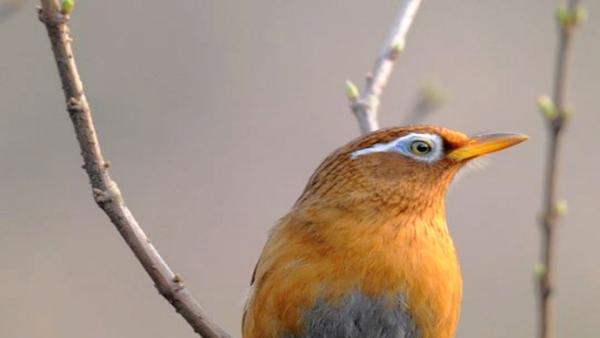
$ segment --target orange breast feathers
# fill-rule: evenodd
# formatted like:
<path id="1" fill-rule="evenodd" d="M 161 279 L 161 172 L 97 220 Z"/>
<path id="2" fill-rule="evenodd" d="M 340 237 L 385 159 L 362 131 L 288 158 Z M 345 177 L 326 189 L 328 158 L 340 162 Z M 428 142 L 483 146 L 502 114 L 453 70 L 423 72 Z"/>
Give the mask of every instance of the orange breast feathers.
<path id="1" fill-rule="evenodd" d="M 321 205 L 295 209 L 274 228 L 257 265 L 243 323 L 243 338 L 277 338 L 290 336 L 301 337 L 307 323 L 303 322 L 303 315 L 319 301 L 325 301 L 334 306 L 353 291 L 374 299 L 388 298 L 391 305 L 397 299 L 404 299 L 409 313 L 422 338 L 453 338 L 459 316 L 462 288 L 462 282 L 454 248 L 443 217 L 443 206 L 439 214 L 421 213 L 425 218 L 402 214 L 394 217 L 370 207 L 348 209 L 341 205 Z"/>

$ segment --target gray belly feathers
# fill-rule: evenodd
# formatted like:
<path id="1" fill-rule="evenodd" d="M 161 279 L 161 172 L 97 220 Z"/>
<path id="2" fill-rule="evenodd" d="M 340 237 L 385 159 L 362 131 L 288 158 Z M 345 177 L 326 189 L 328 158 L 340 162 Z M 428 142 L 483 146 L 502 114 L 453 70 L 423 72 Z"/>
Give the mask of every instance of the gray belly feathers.
<path id="1" fill-rule="evenodd" d="M 303 315 L 302 320 L 304 324 L 302 336 L 289 335 L 285 338 L 419 338 L 420 334 L 407 310 L 404 300 L 399 298 L 397 304 L 391 305 L 383 299 L 371 299 L 358 292 L 354 292 L 343 300 L 340 304 L 333 305 L 323 300 L 319 300 L 315 306 Z"/>

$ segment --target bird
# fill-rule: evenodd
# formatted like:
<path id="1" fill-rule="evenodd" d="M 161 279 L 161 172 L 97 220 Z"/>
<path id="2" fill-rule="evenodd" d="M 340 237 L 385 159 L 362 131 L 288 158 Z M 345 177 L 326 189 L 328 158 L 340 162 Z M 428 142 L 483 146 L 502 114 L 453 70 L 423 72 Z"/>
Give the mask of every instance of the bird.
<path id="1" fill-rule="evenodd" d="M 465 164 L 476 158 L 514 145 L 526 140 L 526 135 L 515 133 L 494 133 L 469 136 L 457 131 L 431 125 L 416 125 L 378 130 L 355 139 L 327 156 L 310 178 L 304 190 L 289 212 L 272 228 L 254 271 L 242 321 L 242 337 L 248 338 L 454 338 L 460 314 L 462 297 L 462 278 L 456 251 L 445 219 L 445 195 L 454 176 Z"/>

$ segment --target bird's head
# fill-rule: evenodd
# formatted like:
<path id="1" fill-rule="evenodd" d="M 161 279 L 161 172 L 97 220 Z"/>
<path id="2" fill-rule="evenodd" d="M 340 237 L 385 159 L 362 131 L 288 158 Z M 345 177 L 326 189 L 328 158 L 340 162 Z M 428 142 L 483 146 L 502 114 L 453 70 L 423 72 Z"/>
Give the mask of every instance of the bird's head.
<path id="1" fill-rule="evenodd" d="M 335 151 L 327 157 L 312 176 L 304 192 L 296 204 L 332 203 L 348 206 L 368 205 L 385 211 L 400 212 L 411 210 L 416 212 L 433 207 L 442 207 L 446 191 L 452 179 L 459 169 L 472 159 L 515 145 L 527 139 L 526 135 L 510 133 L 484 134 L 471 137 L 459 132 L 439 127 L 429 126 L 411 126 L 393 128 L 377 131 L 360 137 Z"/>

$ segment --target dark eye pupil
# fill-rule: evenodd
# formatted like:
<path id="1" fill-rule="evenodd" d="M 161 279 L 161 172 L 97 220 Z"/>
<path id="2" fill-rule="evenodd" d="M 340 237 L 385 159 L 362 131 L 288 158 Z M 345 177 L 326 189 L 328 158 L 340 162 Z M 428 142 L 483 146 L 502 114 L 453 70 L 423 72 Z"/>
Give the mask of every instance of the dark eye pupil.
<path id="1" fill-rule="evenodd" d="M 427 152 L 429 150 L 429 146 L 428 145 L 423 143 L 419 143 L 417 146 L 417 150 L 420 152 Z"/>
<path id="2" fill-rule="evenodd" d="M 417 154 L 426 154 L 430 152 L 431 151 L 431 147 L 428 143 L 421 141 L 415 141 L 411 146 L 413 152 Z"/>

